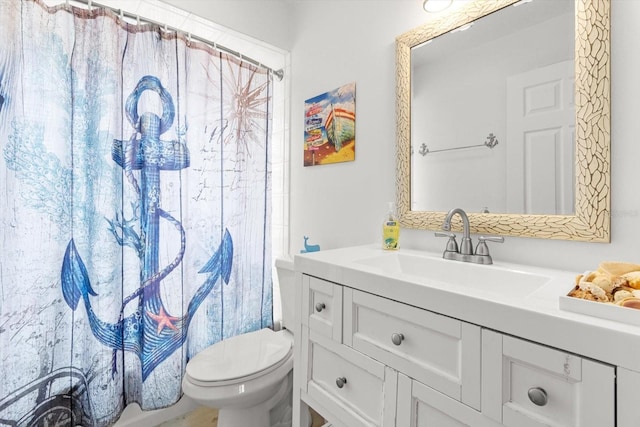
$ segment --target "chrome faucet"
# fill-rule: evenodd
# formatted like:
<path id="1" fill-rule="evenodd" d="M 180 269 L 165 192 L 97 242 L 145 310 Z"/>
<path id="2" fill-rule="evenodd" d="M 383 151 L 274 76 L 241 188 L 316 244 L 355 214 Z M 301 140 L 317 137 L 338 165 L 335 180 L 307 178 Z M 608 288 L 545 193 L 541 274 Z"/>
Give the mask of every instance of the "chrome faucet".
<path id="1" fill-rule="evenodd" d="M 455 214 L 459 214 L 463 222 L 463 236 L 462 241 L 460 247 L 459 253 L 463 255 L 473 255 L 473 249 L 472 242 L 470 236 L 470 226 L 469 222 L 468 217 L 465 211 L 460 208 L 454 208 L 448 212 L 442 225 L 442 230 L 447 231 L 451 231 L 451 219 Z"/>
<path id="2" fill-rule="evenodd" d="M 448 212 L 442 225 L 442 230 L 450 232 L 452 218 L 456 213 L 461 217 L 463 224 L 463 236 L 459 250 L 456 240 L 456 235 L 452 233 L 445 233 L 435 232 L 436 237 L 448 237 L 449 241 L 443 254 L 443 258 L 453 260 L 483 264 L 493 264 L 492 259 L 485 241 L 499 242 L 500 243 L 504 242 L 504 237 L 491 237 L 479 236 L 478 241 L 479 241 L 474 254 L 472 241 L 470 235 L 470 226 L 468 217 L 465 211 L 460 208 L 454 208 Z"/>

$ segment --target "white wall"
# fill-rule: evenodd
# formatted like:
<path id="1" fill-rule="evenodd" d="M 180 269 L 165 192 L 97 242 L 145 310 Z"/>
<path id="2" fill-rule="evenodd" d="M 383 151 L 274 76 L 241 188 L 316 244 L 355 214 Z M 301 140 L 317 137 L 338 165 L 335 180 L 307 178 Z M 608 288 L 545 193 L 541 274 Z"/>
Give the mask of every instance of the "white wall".
<path id="1" fill-rule="evenodd" d="M 286 1 L 278 0 L 162 0 L 165 2 L 221 25 L 286 50 L 291 50 L 291 40 L 289 20 L 291 9 Z"/>
<path id="2" fill-rule="evenodd" d="M 395 200 L 395 87 L 394 43 L 396 36 L 425 22 L 428 18 L 419 0 L 303 0 L 283 2 L 289 6 L 288 22 L 278 22 L 269 26 L 234 28 L 251 36 L 291 49 L 292 67 L 291 138 L 291 251 L 296 254 L 302 246 L 303 235 L 310 236 L 310 243 L 320 244 L 323 250 L 380 241 L 380 224 L 388 201 Z M 640 159 L 640 145 L 636 140 L 640 132 L 640 121 L 637 116 L 640 109 L 640 80 L 637 76 L 640 65 L 640 28 L 635 21 L 640 14 L 640 0 L 612 0 L 612 60 L 611 64 L 612 84 L 611 163 L 612 183 L 612 235 L 610 244 L 589 243 L 507 237 L 505 243 L 492 245 L 493 259 L 580 271 L 594 268 L 602 260 L 638 261 L 640 257 L 640 174 L 636 173 Z M 303 106 L 304 100 L 352 81 L 356 82 L 357 145 L 355 162 L 309 167 L 302 167 Z M 441 251 L 446 243 L 434 237 L 432 231 L 402 229 L 401 242 L 404 247 Z M 282 39 L 282 24 L 289 26 L 290 46 Z M 235 0 L 238 14 L 247 4 L 260 2 Z M 235 22 L 230 17 L 224 22 L 214 16 L 207 18 L 224 25 Z M 170 0 L 177 5 L 206 2 Z M 235 17 L 238 27 L 243 19 Z M 216 5 L 218 0 L 205 3 Z"/>
<path id="3" fill-rule="evenodd" d="M 293 75 L 292 85 L 291 140 L 291 250 L 295 253 L 301 248 L 304 234 L 324 249 L 381 241 L 381 224 L 389 202 L 395 200 L 395 37 L 422 22 L 425 16 L 420 1 L 361 1 L 344 0 L 340 1 L 294 1 L 294 42 L 291 54 Z M 302 166 L 303 107 L 305 100 L 349 82 L 356 82 L 356 158 L 353 162 L 307 167 Z"/>

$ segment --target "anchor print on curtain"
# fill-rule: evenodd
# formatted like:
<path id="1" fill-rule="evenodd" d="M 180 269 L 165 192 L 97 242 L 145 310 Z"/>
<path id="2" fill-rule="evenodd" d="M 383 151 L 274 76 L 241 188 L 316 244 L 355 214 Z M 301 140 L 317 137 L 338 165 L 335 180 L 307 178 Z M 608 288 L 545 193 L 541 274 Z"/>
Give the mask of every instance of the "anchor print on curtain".
<path id="1" fill-rule="evenodd" d="M 0 1 L 0 150 L 0 254 L 0 378 L 0 425 L 112 426 L 126 404 L 137 402 L 146 410 L 169 406 L 179 399 L 186 362 L 199 351 L 225 338 L 272 325 L 270 206 L 270 74 L 208 46 L 154 26 L 127 24 L 110 11 L 95 8 L 91 11 L 64 5 L 48 7 L 38 0 Z"/>

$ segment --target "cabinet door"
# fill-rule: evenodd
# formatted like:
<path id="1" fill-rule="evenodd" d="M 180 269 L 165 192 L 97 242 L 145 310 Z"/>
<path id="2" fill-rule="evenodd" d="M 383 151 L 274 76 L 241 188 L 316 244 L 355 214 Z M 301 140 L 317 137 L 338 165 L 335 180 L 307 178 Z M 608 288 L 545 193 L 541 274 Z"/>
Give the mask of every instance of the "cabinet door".
<path id="1" fill-rule="evenodd" d="M 551 426 L 556 427 L 615 427 L 615 370 L 612 366 L 597 362 L 555 349 L 487 330 L 482 331 L 482 413 L 506 426 L 517 427 Z"/>
<path id="2" fill-rule="evenodd" d="M 638 410 L 638 398 L 640 395 L 640 373 L 617 367 L 617 427 L 636 427 L 640 426 L 640 410 Z"/>
<path id="3" fill-rule="evenodd" d="M 342 342 L 342 286 L 320 279 L 311 276 L 305 275 L 303 277 L 302 300 L 303 306 L 301 318 L 302 324 L 317 332 L 338 342 Z"/>
<path id="4" fill-rule="evenodd" d="M 479 410 L 480 406 L 480 327 L 408 305 L 349 288 L 344 288 L 344 343 L 365 354 L 451 397 Z"/>
<path id="5" fill-rule="evenodd" d="M 403 427 L 498 427 L 500 424 L 484 416 L 479 412 L 459 402 L 448 397 L 441 393 L 402 374 L 398 374 L 398 383 L 397 425 Z"/>
<path id="6" fill-rule="evenodd" d="M 303 354 L 303 370 L 307 379 L 306 390 L 309 396 L 323 406 L 330 413 L 322 415 L 337 426 L 354 427 L 395 427 L 397 372 L 384 365 L 349 348 L 325 337 L 315 331 L 303 328 L 302 342 L 304 347 Z"/>

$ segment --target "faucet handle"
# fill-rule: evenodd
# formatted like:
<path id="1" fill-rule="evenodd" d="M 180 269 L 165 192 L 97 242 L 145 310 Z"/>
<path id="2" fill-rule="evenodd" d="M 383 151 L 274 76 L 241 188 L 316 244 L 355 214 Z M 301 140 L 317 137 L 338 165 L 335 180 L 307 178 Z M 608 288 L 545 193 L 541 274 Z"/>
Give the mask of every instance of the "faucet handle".
<path id="1" fill-rule="evenodd" d="M 486 241 L 494 242 L 499 243 L 503 243 L 505 239 L 501 236 L 493 237 L 495 236 L 478 236 L 478 243 L 476 247 L 476 252 L 475 250 L 476 255 L 489 256 L 489 250 L 486 244 Z"/>
<path id="2" fill-rule="evenodd" d="M 481 241 L 489 241 L 493 242 L 502 243 L 504 242 L 504 237 L 500 236 L 478 236 L 478 240 Z"/>
<path id="3" fill-rule="evenodd" d="M 434 234 L 437 237 L 445 237 L 454 238 L 457 236 L 453 233 L 445 233 L 436 231 Z"/>
<path id="4" fill-rule="evenodd" d="M 448 233 L 436 232 L 433 234 L 437 237 L 448 237 L 449 239 L 446 246 L 445 252 L 458 252 L 458 245 L 456 239 L 456 235 L 453 233 Z"/>

